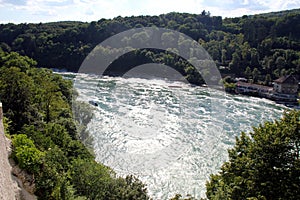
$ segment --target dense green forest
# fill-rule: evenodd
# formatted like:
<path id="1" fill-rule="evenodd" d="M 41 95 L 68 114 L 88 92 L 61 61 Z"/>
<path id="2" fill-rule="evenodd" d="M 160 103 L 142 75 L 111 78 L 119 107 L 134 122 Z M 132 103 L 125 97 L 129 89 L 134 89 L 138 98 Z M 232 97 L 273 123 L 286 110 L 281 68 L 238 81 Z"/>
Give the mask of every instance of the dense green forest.
<path id="1" fill-rule="evenodd" d="M 211 16 L 209 12 L 203 11 L 200 15 L 183 13 L 170 13 L 157 16 L 118 17 L 111 19 L 102 19 L 88 23 L 78 22 L 61 22 L 30 24 L 4 24 L 0 25 L 0 43 L 2 49 L 6 51 L 16 51 L 22 55 L 26 55 L 38 61 L 39 66 L 47 68 L 61 68 L 76 72 L 84 59 L 92 49 L 102 41 L 115 34 L 133 28 L 156 26 L 179 31 L 189 36 L 200 43 L 210 54 L 222 73 L 235 75 L 253 79 L 255 82 L 259 81 L 268 83 L 271 80 L 283 75 L 294 73 L 299 75 L 300 71 L 300 9 L 249 16 L 245 15 L 237 18 L 228 18 L 222 19 L 221 17 Z M 123 63 L 129 63 L 134 60 L 151 61 L 168 65 L 175 65 L 180 70 L 189 74 L 193 73 L 188 63 L 181 60 L 175 59 L 176 55 L 165 52 L 156 52 L 152 50 L 142 50 L 145 52 L 137 51 Z M 197 77 L 187 77 L 195 83 L 204 83 Z"/>
<path id="2" fill-rule="evenodd" d="M 36 61 L 26 56 L 21 56 L 15 52 L 8 53 L 4 52 L 0 49 L 0 100 L 3 104 L 6 132 L 7 136 L 12 138 L 13 149 L 12 157 L 22 169 L 26 170 L 32 177 L 31 182 L 34 184 L 35 192 L 39 199 L 59 199 L 63 200 L 68 199 L 148 199 L 146 188 L 139 180 L 132 176 L 121 178 L 116 175 L 112 169 L 96 162 L 92 153 L 78 140 L 88 138 L 84 127 L 92 117 L 89 106 L 81 102 L 73 103 L 74 112 L 80 112 L 81 122 L 74 120 L 71 107 L 73 91 L 72 90 L 72 82 L 64 79 L 59 74 L 54 74 L 51 70 L 42 68 L 36 68 Z"/>

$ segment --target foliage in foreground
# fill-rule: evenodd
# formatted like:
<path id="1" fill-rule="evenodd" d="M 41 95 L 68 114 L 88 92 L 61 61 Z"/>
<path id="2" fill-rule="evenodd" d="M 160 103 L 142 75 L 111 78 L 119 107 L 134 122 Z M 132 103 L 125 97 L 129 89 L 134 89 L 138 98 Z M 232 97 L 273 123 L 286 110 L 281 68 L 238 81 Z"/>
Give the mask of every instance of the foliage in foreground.
<path id="1" fill-rule="evenodd" d="M 255 129 L 249 135 L 242 133 L 241 137 L 236 139 L 236 144 L 233 149 L 229 150 L 229 161 L 222 166 L 220 173 L 211 176 L 209 182 L 207 182 L 207 197 L 210 199 L 294 199 L 300 199 L 300 161 L 299 157 L 300 151 L 300 111 L 292 111 L 284 114 L 283 120 L 273 122 L 275 123 L 267 122 Z"/>
<path id="2" fill-rule="evenodd" d="M 39 199 L 57 199 L 61 200 L 70 199 L 149 199 L 145 185 L 135 178 L 130 176 L 124 179 L 117 177 L 113 170 L 99 163 L 95 162 L 94 157 L 78 139 L 80 137 L 88 138 L 84 129 L 84 125 L 80 124 L 80 130 L 77 130 L 75 122 L 72 117 L 72 111 L 71 107 L 72 97 L 72 82 L 64 79 L 59 75 L 53 74 L 51 70 L 34 68 L 37 62 L 27 57 L 21 56 L 16 53 L 5 53 L 0 49 L 0 99 L 3 104 L 7 133 L 11 134 L 13 147 L 13 151 L 12 156 L 21 168 L 34 175 L 35 193 Z M 84 119 L 86 124 L 90 120 L 91 115 L 86 115 Z M 79 104 L 74 107 L 79 110 L 86 109 Z"/>

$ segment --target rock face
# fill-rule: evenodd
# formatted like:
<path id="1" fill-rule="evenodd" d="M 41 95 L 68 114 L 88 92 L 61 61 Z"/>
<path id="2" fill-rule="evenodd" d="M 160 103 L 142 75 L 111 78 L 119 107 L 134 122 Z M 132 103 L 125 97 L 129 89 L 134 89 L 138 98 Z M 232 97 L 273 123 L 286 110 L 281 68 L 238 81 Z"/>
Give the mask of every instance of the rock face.
<path id="1" fill-rule="evenodd" d="M 36 199 L 36 197 L 25 190 L 23 186 L 24 185 L 22 181 L 11 173 L 14 172 L 14 174 L 18 176 L 16 172 L 17 166 L 12 167 L 9 161 L 10 148 L 11 144 L 9 140 L 5 137 L 3 123 L 3 122 L 2 106 L 0 102 L 0 200 L 32 200 Z"/>
<path id="2" fill-rule="evenodd" d="M 12 168 L 9 162 L 8 157 L 8 143 L 4 134 L 4 129 L 2 119 L 2 113 L 0 110 L 0 199 L 3 200 L 7 199 L 8 200 L 12 200 L 19 199 L 19 191 L 17 182 L 13 180 L 12 173 L 11 175 Z M 3 107 L 0 107 L 1 111 Z"/>

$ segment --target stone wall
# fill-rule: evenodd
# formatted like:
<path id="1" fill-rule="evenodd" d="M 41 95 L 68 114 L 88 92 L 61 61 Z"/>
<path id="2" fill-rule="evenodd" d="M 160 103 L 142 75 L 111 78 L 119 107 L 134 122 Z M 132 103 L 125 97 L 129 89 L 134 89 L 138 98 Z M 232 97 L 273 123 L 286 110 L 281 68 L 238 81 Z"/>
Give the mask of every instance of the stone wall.
<path id="1" fill-rule="evenodd" d="M 8 158 L 8 146 L 9 144 L 4 134 L 3 119 L 2 105 L 0 102 L 0 199 L 3 200 L 12 200 L 19 199 L 19 195 L 18 186 L 17 182 L 13 181 L 12 174 L 11 175 L 12 168 L 10 165 Z"/>
<path id="2" fill-rule="evenodd" d="M 10 140 L 6 137 L 4 133 L 3 118 L 3 111 L 1 101 L 0 104 L 0 200 L 35 200 L 36 198 L 35 196 L 29 193 L 28 193 L 26 189 L 24 189 L 24 184 L 20 179 L 18 176 L 19 174 L 15 170 L 19 168 L 16 166 L 12 167 L 9 160 L 9 156 L 11 151 L 11 144 Z M 26 173 L 21 170 L 20 169 L 20 173 Z"/>

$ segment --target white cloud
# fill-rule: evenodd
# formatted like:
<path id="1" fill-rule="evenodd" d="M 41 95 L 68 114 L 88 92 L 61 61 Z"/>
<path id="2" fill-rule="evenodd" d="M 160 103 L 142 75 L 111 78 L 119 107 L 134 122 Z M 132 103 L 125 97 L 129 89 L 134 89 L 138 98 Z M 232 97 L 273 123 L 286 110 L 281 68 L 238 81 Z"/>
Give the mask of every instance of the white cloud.
<path id="1" fill-rule="evenodd" d="M 248 0 L 244 0 L 242 4 L 244 5 L 248 5 L 249 3 L 249 1 Z"/>
<path id="2" fill-rule="evenodd" d="M 283 10 L 294 8 L 300 8 L 300 0 L 215 0 L 184 0 L 186 1 L 178 0 L 101 0 L 0 0 L 0 22 L 6 21 L 21 22 L 59 21 L 63 20 L 94 21 L 103 18 L 112 18 L 121 15 L 121 16 L 144 15 L 158 15 L 174 11 L 177 12 L 185 12 L 198 14 L 202 12 L 202 10 L 210 11 L 212 15 L 216 16 L 231 17 L 267 12 Z"/>
<path id="3" fill-rule="evenodd" d="M 276 11 L 283 10 L 287 9 L 300 7 L 300 1 L 298 0 L 275 0 L 277 1 L 271 0 L 253 0 L 254 3 L 258 6 L 265 7 L 266 9 L 264 10 L 268 12 L 271 11 Z"/>

